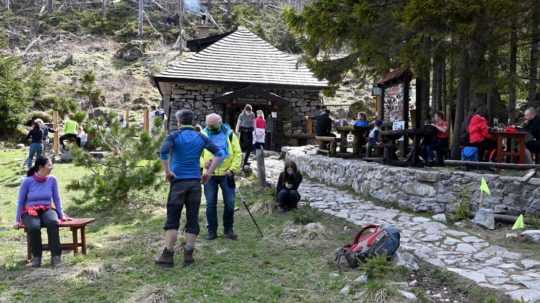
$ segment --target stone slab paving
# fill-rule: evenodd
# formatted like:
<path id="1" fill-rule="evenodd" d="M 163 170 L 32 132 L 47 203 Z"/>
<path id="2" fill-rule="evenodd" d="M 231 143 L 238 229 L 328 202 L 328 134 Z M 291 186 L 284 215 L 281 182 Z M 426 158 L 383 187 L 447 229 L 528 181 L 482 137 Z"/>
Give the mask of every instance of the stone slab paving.
<path id="1" fill-rule="evenodd" d="M 347 191 L 305 179 L 300 188 L 303 201 L 311 206 L 331 215 L 342 218 L 357 225 L 372 223 L 381 224 L 393 224 L 401 230 L 401 248 L 414 254 L 424 261 L 436 266 L 456 273 L 475 282 L 481 286 L 501 290 L 516 300 L 523 298 L 526 302 L 540 302 L 540 261 L 525 258 L 522 254 L 511 251 L 503 247 L 491 244 L 483 239 L 465 232 L 453 229 L 446 225 L 425 217 L 418 216 L 394 209 L 379 206 L 357 195 L 352 194 Z M 269 179 L 275 183 L 280 172 L 283 168 L 283 162 L 274 157 L 268 157 L 266 161 L 266 171 Z"/>

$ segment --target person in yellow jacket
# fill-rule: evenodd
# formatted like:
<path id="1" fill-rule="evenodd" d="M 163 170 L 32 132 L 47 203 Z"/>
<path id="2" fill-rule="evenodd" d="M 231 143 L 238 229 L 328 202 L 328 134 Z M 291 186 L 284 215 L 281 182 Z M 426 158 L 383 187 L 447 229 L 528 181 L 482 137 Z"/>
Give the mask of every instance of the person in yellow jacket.
<path id="1" fill-rule="evenodd" d="M 219 188 L 221 188 L 224 202 L 223 224 L 224 230 L 224 237 L 236 241 L 238 237 L 234 232 L 233 226 L 234 222 L 235 198 L 235 188 L 234 175 L 239 173 L 241 169 L 242 153 L 238 137 L 234 133 L 230 127 L 222 122 L 222 117 L 215 113 L 206 116 L 206 128 L 202 131 L 210 140 L 213 143 L 221 149 L 225 150 L 225 159 L 217 168 L 209 180 L 204 186 L 204 192 L 206 200 L 206 212 L 208 233 L 207 240 L 213 240 L 217 238 L 218 221 L 217 218 L 217 197 Z M 212 160 L 213 156 L 210 152 L 205 150 L 201 157 L 201 167 L 206 170 L 207 165 Z"/>

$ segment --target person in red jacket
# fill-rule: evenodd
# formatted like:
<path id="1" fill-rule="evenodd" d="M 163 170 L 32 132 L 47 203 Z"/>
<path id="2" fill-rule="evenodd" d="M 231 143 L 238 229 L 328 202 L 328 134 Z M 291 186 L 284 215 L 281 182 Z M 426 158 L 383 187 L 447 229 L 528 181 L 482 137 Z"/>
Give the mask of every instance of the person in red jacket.
<path id="1" fill-rule="evenodd" d="M 496 143 L 493 138 L 489 131 L 489 127 L 486 113 L 484 109 L 479 109 L 471 118 L 468 126 L 469 142 L 472 146 L 478 147 L 479 151 L 479 158 L 482 160 L 486 151 L 492 150 L 496 148 Z"/>

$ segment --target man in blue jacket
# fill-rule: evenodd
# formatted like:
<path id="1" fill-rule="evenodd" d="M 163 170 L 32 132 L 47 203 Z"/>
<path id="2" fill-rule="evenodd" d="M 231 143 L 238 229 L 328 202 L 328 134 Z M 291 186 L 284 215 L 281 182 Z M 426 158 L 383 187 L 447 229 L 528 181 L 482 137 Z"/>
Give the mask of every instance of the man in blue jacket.
<path id="1" fill-rule="evenodd" d="M 166 180 L 171 183 L 167 204 L 167 219 L 164 227 L 165 233 L 165 247 L 160 257 L 156 260 L 156 264 L 171 268 L 174 264 L 174 248 L 180 223 L 182 208 L 186 206 L 186 222 L 185 226 L 186 242 L 184 249 L 184 266 L 194 263 L 193 254 L 195 241 L 199 232 L 199 209 L 201 201 L 201 181 L 200 158 L 205 148 L 215 155 L 208 168 L 202 177 L 202 182 L 206 183 L 216 168 L 222 161 L 225 155 L 224 151 L 211 142 L 206 136 L 196 131 L 193 126 L 194 115 L 192 111 L 182 110 L 176 113 L 179 129 L 167 136 L 160 150 L 160 156 L 165 173 Z M 171 161 L 168 160 L 171 153 Z"/>

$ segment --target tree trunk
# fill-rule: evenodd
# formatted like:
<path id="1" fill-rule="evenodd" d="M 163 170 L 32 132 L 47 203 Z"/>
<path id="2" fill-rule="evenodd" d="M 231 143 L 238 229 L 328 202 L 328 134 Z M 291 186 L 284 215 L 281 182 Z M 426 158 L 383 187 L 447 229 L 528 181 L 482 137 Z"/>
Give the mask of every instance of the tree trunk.
<path id="1" fill-rule="evenodd" d="M 540 22 L 538 19 L 539 15 L 538 10 L 540 9 L 533 7 L 534 11 L 531 20 L 531 35 L 532 37 L 530 53 L 529 79 L 528 90 L 528 106 L 537 107 L 538 103 L 536 99 L 536 95 L 538 83 L 538 66 L 540 46 L 540 30 L 539 28 Z"/>
<path id="2" fill-rule="evenodd" d="M 177 12 L 179 20 L 178 19 L 179 33 L 177 40 L 174 45 L 173 48 L 178 48 L 180 53 L 181 54 L 182 54 L 183 48 L 183 17 L 184 11 L 183 0 L 178 0 L 178 4 L 177 6 L 178 12 Z"/>
<path id="3" fill-rule="evenodd" d="M 9 0 L 5 0 L 5 6 L 8 11 L 11 9 L 11 1 Z"/>
<path id="4" fill-rule="evenodd" d="M 138 36 L 141 37 L 142 37 L 144 32 L 143 31 L 144 13 L 144 1 L 142 0 L 138 0 Z"/>
<path id="5" fill-rule="evenodd" d="M 48 14 L 51 14 L 53 11 L 53 0 L 47 0 L 47 10 Z"/>
<path id="6" fill-rule="evenodd" d="M 463 129 L 462 125 L 465 117 L 465 106 L 469 97 L 470 89 L 470 75 L 468 70 L 469 68 L 469 56 L 467 48 L 463 48 L 461 53 L 458 72 L 458 78 L 459 78 L 457 95 L 456 106 L 456 111 L 455 115 L 454 124 L 453 141 L 454 143 L 451 149 L 451 155 L 453 159 L 459 159 L 460 157 L 459 139 Z"/>
<path id="7" fill-rule="evenodd" d="M 107 10 L 107 0 L 102 0 L 102 16 L 104 20 L 106 18 Z"/>
<path id="8" fill-rule="evenodd" d="M 440 74 L 439 73 L 439 57 L 440 56 L 436 55 L 433 57 L 432 68 L 432 108 L 434 112 L 436 112 L 440 110 L 441 103 L 439 97 L 439 88 L 440 90 L 439 81 Z"/>
<path id="9" fill-rule="evenodd" d="M 516 116 L 516 100 L 517 96 L 516 91 L 516 86 L 517 54 L 517 31 L 514 24 L 511 34 L 510 41 L 510 54 L 509 77 L 509 100 L 507 108 L 508 116 L 508 120 L 511 122 L 515 122 Z"/>

